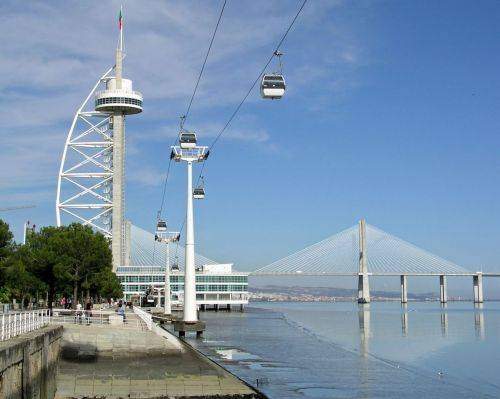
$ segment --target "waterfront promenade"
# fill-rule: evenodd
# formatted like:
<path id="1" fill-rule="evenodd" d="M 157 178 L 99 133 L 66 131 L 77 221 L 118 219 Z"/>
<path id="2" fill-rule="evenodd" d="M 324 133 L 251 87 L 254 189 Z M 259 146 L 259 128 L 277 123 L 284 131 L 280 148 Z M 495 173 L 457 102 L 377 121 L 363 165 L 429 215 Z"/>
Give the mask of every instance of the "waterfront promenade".
<path id="1" fill-rule="evenodd" d="M 261 396 L 231 374 L 195 351 L 172 335 L 167 333 L 165 337 L 160 336 L 151 331 L 141 322 L 136 323 L 132 322 L 128 326 L 65 324 L 61 349 L 61 356 L 58 369 L 56 398 L 108 398 L 209 397 L 219 395 L 238 398 L 256 398 Z M 127 313 L 129 321 L 137 316 Z"/>

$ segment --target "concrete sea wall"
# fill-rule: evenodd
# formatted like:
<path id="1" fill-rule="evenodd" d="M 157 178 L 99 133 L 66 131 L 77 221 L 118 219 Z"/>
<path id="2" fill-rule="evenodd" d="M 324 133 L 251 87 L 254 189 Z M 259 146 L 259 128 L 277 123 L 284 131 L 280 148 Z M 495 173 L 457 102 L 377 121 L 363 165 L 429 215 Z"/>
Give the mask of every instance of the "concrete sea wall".
<path id="1" fill-rule="evenodd" d="M 53 399 L 56 391 L 56 382 L 57 366 L 63 330 L 63 326 L 49 326 L 0 343 L 0 399 Z"/>

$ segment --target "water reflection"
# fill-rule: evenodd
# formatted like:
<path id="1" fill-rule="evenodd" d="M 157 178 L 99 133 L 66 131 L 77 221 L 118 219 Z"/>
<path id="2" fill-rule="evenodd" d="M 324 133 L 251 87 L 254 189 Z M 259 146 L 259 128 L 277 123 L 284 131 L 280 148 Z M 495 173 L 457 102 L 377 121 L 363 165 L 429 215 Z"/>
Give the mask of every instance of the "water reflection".
<path id="1" fill-rule="evenodd" d="M 484 340 L 485 338 L 484 314 L 482 308 L 483 310 L 483 305 L 484 304 L 480 303 L 474 305 L 475 310 L 474 315 L 474 322 L 476 338 L 480 340 Z"/>
<path id="2" fill-rule="evenodd" d="M 363 356 L 367 355 L 369 351 L 369 342 L 372 337 L 372 333 L 370 325 L 371 321 L 371 317 L 370 304 L 358 304 L 358 319 L 360 339 L 360 351 Z M 483 304 L 474 304 L 474 323 L 475 335 L 478 340 L 485 340 L 485 318 L 483 310 Z M 449 338 L 449 321 L 448 304 L 440 304 L 440 311 L 439 315 L 441 336 L 444 338 Z M 407 304 L 401 304 L 401 311 L 400 319 L 401 325 L 401 336 L 405 338 L 409 337 L 409 315 L 412 310 L 409 310 Z"/>
<path id="3" fill-rule="evenodd" d="M 442 303 L 441 306 L 441 313 L 440 317 L 441 325 L 441 333 L 442 337 L 446 338 L 448 334 L 448 314 L 446 311 L 447 307 L 447 303 Z"/>
<path id="4" fill-rule="evenodd" d="M 366 305 L 351 303 L 312 303 L 268 304 L 285 313 L 287 317 L 332 342 L 359 354 L 359 366 L 354 374 L 360 383 L 374 377 L 365 371 L 364 365 L 370 363 L 373 358 L 383 359 L 393 363 L 397 367 L 407 366 L 421 368 L 441 381 L 449 383 L 451 378 L 458 378 L 458 381 L 467 381 L 467 385 L 477 387 L 480 391 L 492 389 L 497 395 L 491 397 L 500 397 L 500 388 L 496 385 L 498 365 L 500 361 L 500 302 L 488 302 L 474 306 L 472 302 L 454 301 L 442 305 L 437 301 L 420 302 L 410 301 L 405 307 L 399 302 L 375 302 Z M 476 382 L 481 380 L 493 383 L 487 386 Z M 437 378 L 439 370 L 445 375 Z M 488 329 L 486 337 L 486 322 Z M 480 397 L 472 395 L 468 397 Z"/>
<path id="5" fill-rule="evenodd" d="M 403 337 L 407 337 L 408 335 L 408 313 L 405 308 L 403 311 L 401 315 L 401 319 L 402 335 Z"/>
<path id="6" fill-rule="evenodd" d="M 360 351 L 363 357 L 367 356 L 369 352 L 370 327 L 370 304 L 360 304 L 358 310 L 358 316 L 360 336 Z"/>

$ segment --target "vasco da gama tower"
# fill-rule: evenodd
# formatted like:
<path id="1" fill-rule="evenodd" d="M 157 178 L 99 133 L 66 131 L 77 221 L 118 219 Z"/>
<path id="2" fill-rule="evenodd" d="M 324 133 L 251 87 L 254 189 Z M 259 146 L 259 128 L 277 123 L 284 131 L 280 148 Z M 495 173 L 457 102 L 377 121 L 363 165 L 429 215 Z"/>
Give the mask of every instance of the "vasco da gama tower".
<path id="1" fill-rule="evenodd" d="M 128 230 L 124 221 L 125 139 L 125 116 L 142 112 L 143 97 L 141 93 L 133 90 L 132 80 L 123 78 L 123 64 L 124 52 L 122 11 L 119 13 L 119 39 L 115 57 L 115 65 L 106 71 L 99 79 L 76 112 L 69 131 L 62 156 L 57 187 L 56 210 L 57 226 L 70 221 L 77 221 L 90 226 L 112 240 L 113 268 L 114 272 L 121 265 L 128 265 L 129 259 L 127 240 Z"/>

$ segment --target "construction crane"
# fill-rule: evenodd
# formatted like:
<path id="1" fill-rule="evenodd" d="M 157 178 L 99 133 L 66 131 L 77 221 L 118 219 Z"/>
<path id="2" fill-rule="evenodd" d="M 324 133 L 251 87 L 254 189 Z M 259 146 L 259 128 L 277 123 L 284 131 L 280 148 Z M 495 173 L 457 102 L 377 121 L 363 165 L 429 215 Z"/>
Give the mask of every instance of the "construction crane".
<path id="1" fill-rule="evenodd" d="M 24 209 L 34 208 L 37 206 L 35 205 L 25 205 L 21 206 L 17 206 L 11 207 L 0 208 L 0 212 L 10 211 Z"/>

